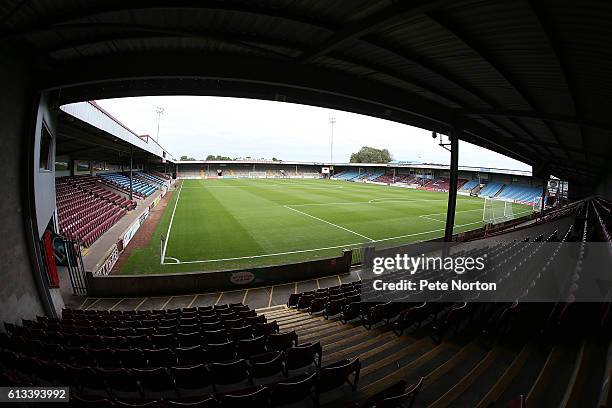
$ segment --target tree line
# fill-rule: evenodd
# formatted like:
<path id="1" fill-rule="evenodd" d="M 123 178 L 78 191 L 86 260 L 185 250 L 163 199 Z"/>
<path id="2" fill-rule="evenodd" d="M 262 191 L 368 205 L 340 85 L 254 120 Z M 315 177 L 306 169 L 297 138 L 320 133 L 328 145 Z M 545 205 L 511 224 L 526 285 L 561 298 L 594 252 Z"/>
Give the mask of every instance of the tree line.
<path id="1" fill-rule="evenodd" d="M 350 163 L 376 163 L 381 164 L 388 163 L 392 160 L 392 156 L 388 149 L 379 149 L 371 147 L 363 146 L 358 152 L 351 154 L 350 159 Z"/>

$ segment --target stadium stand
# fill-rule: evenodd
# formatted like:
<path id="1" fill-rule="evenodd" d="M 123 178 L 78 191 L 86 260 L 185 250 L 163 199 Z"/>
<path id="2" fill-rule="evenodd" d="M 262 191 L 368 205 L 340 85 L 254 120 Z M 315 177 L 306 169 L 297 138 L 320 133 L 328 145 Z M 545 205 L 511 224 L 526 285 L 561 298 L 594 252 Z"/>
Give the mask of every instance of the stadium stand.
<path id="1" fill-rule="evenodd" d="M 57 211 L 61 233 L 70 239 L 82 241 L 85 246 L 89 246 L 126 214 L 128 210 L 132 210 L 136 204 L 132 201 L 128 200 L 98 186 L 97 178 L 93 176 L 82 176 L 78 177 L 64 177 L 56 179 Z"/>
<path id="2" fill-rule="evenodd" d="M 590 407 L 609 395 L 600 387 L 606 378 L 611 317 L 609 304 L 572 302 L 582 285 L 580 262 L 577 258 L 574 278 L 561 288 L 565 301 L 557 303 L 524 303 L 522 297 L 511 303 L 468 303 L 443 296 L 434 301 L 414 302 L 409 293 L 401 304 L 376 301 L 377 295 L 366 280 L 342 283 L 289 295 L 286 307 L 258 312 L 240 303 L 160 310 L 119 311 L 65 309 L 61 319 L 39 317 L 36 321 L 24 319 L 21 325 L 5 324 L 6 334 L 0 335 L 0 376 L 5 384 L 70 386 L 74 405 L 95 403 L 113 407 L 155 403 L 160 407 L 194 404 L 219 407 L 249 406 L 274 407 L 292 403 L 296 406 L 396 407 L 401 401 L 416 406 L 468 406 L 472 407 L 513 406 L 517 401 L 533 406 L 556 407 L 568 398 Z M 539 255 L 544 243 L 558 245 L 569 242 L 611 241 L 612 202 L 596 198 L 553 211 L 536 224 L 512 232 L 513 240 L 488 241 L 483 249 L 459 249 L 458 256 L 486 256 L 512 266 L 536 257 L 544 267 L 531 276 L 502 276 L 498 279 L 519 279 L 530 288 L 547 287 L 551 284 L 546 270 L 548 259 Z M 454 271 L 421 271 L 421 277 L 448 280 Z M 482 274 L 482 279 L 491 279 L 500 263 L 494 262 Z M 576 382 L 574 373 L 589 373 Z"/>
<path id="3" fill-rule="evenodd" d="M 158 189 L 168 185 L 169 184 L 169 180 L 156 175 L 152 173 L 140 172 L 136 172 L 134 176 L 142 180 L 146 183 L 152 184 L 158 188 Z"/>
<path id="4" fill-rule="evenodd" d="M 480 190 L 479 195 L 479 196 L 484 197 L 493 197 L 497 195 L 500 190 L 504 187 L 504 183 L 493 182 L 489 182 Z"/>
<path id="5" fill-rule="evenodd" d="M 384 172 L 382 171 L 377 171 L 373 172 L 366 172 L 366 173 L 359 176 L 358 179 L 361 180 L 365 179 L 366 180 L 370 181 L 374 181 L 378 178 L 384 175 Z"/>
<path id="6" fill-rule="evenodd" d="M 87 403 L 103 405 L 157 401 L 162 406 L 180 406 L 171 404 L 208 402 L 206 406 L 269 406 L 269 400 L 278 406 L 312 397 L 317 405 L 322 396 L 347 385 L 353 390 L 358 386 L 360 366 L 359 359 L 344 360 L 321 366 L 323 351 L 320 342 L 303 341 L 285 320 L 279 324 L 288 330 L 280 333 L 278 321 L 271 321 L 243 304 L 236 303 L 194 308 L 130 312 L 63 309 L 61 320 L 39 317 L 36 321 L 24 320 L 22 325 L 5 324 L 7 334 L 0 337 L 0 374 L 4 384 L 18 384 L 68 386 L 73 394 L 74 406 Z M 255 405 L 261 398 L 266 404 Z M 305 335 L 305 341 L 313 338 Z"/>
<path id="7" fill-rule="evenodd" d="M 458 190 L 461 191 L 465 192 L 469 192 L 480 184 L 478 179 L 474 179 L 469 181 L 468 181 Z"/>
<path id="8" fill-rule="evenodd" d="M 372 181 L 383 183 L 389 183 L 387 184 L 393 183 L 397 180 L 397 176 L 395 179 L 392 174 L 383 174 L 381 175 L 380 175 Z"/>
<path id="9" fill-rule="evenodd" d="M 169 181 L 172 179 L 171 175 L 166 174 L 156 171 L 149 171 L 148 173 L 151 175 L 156 177 L 162 180 Z"/>
<path id="10" fill-rule="evenodd" d="M 542 187 L 537 187 L 525 185 L 515 184 L 506 184 L 496 196 L 500 198 L 510 199 L 518 202 L 525 203 L 532 203 L 536 202 L 541 197 L 542 191 Z"/>
<path id="11" fill-rule="evenodd" d="M 449 190 L 449 178 L 438 178 L 440 179 L 430 180 L 420 188 L 433 191 L 448 192 Z M 458 190 L 460 190 L 463 185 L 468 181 L 464 179 L 458 179 Z"/>
<path id="12" fill-rule="evenodd" d="M 355 171 L 344 171 L 346 172 L 342 172 L 335 175 L 334 178 L 342 180 L 350 181 L 355 179 L 359 177 L 359 173 Z"/>
<path id="13" fill-rule="evenodd" d="M 612 407 L 612 291 L 608 267 L 595 268 L 608 274 L 589 289 L 584 255 L 599 246 L 612 254 L 612 202 L 595 196 L 612 197 L 612 146 L 610 142 L 612 93 L 610 44 L 612 12 L 609 2 L 500 1 L 410 2 L 263 2 L 94 2 L 13 0 L 1 6 L 3 32 L 1 106 L 3 145 L 3 260 L 0 310 L 6 323 L 0 333 L 0 380 L 3 386 L 70 386 L 73 406 L 158 407 L 268 407 L 272 406 L 373 407 Z M 460 175 L 458 141 L 488 148 L 532 166 L 533 183 L 548 183 L 552 174 L 567 181 L 563 206 L 555 211 L 543 205 L 540 215 L 474 230 L 486 247 L 470 249 L 463 233 L 452 234 L 462 218 L 451 193 L 444 237 L 459 255 L 485 255 L 496 261 L 481 273 L 483 278 L 519 282 L 527 291 L 510 302 L 472 302 L 445 296 L 420 303 L 409 293 L 400 304 L 390 304 L 369 289 L 367 277 L 354 283 L 337 274 L 324 286 L 284 282 L 287 305 L 256 311 L 239 303 L 221 304 L 224 292 L 190 296 L 215 305 L 168 310 L 174 295 L 154 304 L 163 310 L 139 310 L 141 298 L 83 300 L 82 305 L 62 309 L 62 290 L 51 283 L 55 270 L 48 238 L 56 223 L 91 240 L 113 221 L 93 208 L 124 213 L 133 203 L 113 194 L 127 190 L 121 174 L 95 179 L 61 180 L 54 193 L 55 175 L 71 173 L 82 159 L 93 172 L 95 163 L 133 160 L 180 173 L 177 161 L 149 136 L 137 134 L 97 111 L 90 115 L 66 117 L 73 101 L 160 94 L 229 96 L 280 101 L 344 110 L 420 127 L 435 137 L 449 136 L 452 177 Z M 506 181 L 473 186 L 471 193 L 520 201 L 533 198 L 531 187 Z M 560 247 L 570 242 L 580 249 L 579 257 L 566 259 L 571 279 L 556 283 L 549 261 L 561 258 Z M 561 295 L 557 303 L 526 303 L 528 292 L 545 287 Z M 432 188 L 436 180 L 404 175 L 396 181 Z M 138 174 L 139 199 L 159 184 Z M 604 294 L 605 302 L 577 302 L 588 289 Z M 237 299 L 259 289 L 241 281 L 240 290 L 225 292 Z M 523 276 L 512 271 L 529 260 L 539 266 Z M 449 273 L 437 270 L 423 276 L 448 281 Z M 494 275 L 496 264 L 509 266 L 507 274 Z M 200 178 L 208 173 L 203 167 L 186 172 Z M 92 215 L 99 224 L 74 226 Z M 246 170 L 228 170 L 230 177 L 250 175 Z M 557 248 L 548 258 L 543 256 L 542 246 Z M 492 180 L 510 180 L 509 173 L 498 178 L 491 168 Z M 290 238 L 291 227 L 279 229 Z"/>
<path id="14" fill-rule="evenodd" d="M 124 190 L 129 189 L 130 183 L 129 177 L 125 175 L 118 173 L 105 173 L 100 175 L 100 177 L 112 184 L 120 187 Z M 148 197 L 156 191 L 156 187 L 143 180 L 144 179 L 139 180 L 133 179 L 132 182 L 132 186 L 133 190 L 142 197 Z"/>
<path id="15" fill-rule="evenodd" d="M 396 183 L 412 184 L 416 180 L 416 176 L 412 175 L 401 175 L 396 179 Z"/>
<path id="16" fill-rule="evenodd" d="M 313 314 L 322 309 L 322 318 L 341 322 L 346 337 L 353 340 L 337 340 L 343 347 L 335 347 L 320 338 L 326 352 L 330 347 L 338 358 L 359 357 L 361 365 L 361 397 L 369 401 L 403 397 L 417 400 L 418 406 L 468 406 L 472 407 L 511 406 L 520 400 L 531 406 L 561 407 L 564 399 L 571 398 L 583 405 L 595 407 L 602 396 L 600 387 L 607 379 L 606 354 L 609 350 L 610 304 L 580 304 L 571 302 L 581 285 L 578 271 L 575 279 L 564 288 L 567 301 L 559 303 L 524 303 L 520 297 L 515 303 L 464 303 L 442 298 L 432 302 L 411 302 L 409 294 L 403 303 L 378 303 L 370 297 L 368 303 L 361 300 L 375 294 L 370 284 L 344 284 L 319 290 L 294 294 L 289 297 L 287 306 L 301 314 Z M 593 232 L 599 230 L 603 239 L 609 242 L 609 214 L 610 203 L 598 199 L 572 209 L 576 221 L 559 230 L 551 221 L 558 219 L 567 219 L 568 211 L 551 214 L 544 224 L 556 229 L 530 237 L 530 227 L 523 230 L 523 237 L 530 242 L 527 250 L 519 241 L 494 243 L 479 253 L 512 264 L 519 264 L 537 255 L 544 242 L 559 244 L 576 239 L 582 242 L 599 239 Z M 530 287 L 549 287 L 551 282 L 544 266 L 541 273 L 528 277 L 505 277 L 505 279 L 521 279 Z M 575 372 L 591 372 L 584 382 L 575 382 Z M 370 336 L 351 334 L 360 324 L 365 331 L 373 332 Z M 429 272 L 438 279 L 445 274 L 440 271 Z M 399 345 L 404 337 L 411 339 L 403 347 Z M 602 212 L 608 213 L 608 219 L 599 218 Z M 372 406 L 397 406 L 379 403 Z M 382 373 L 384 366 L 394 368 Z M 546 266 L 548 259 L 542 259 L 542 264 Z M 494 268 L 483 274 L 494 273 Z M 401 380 L 401 386 L 393 385 Z"/>

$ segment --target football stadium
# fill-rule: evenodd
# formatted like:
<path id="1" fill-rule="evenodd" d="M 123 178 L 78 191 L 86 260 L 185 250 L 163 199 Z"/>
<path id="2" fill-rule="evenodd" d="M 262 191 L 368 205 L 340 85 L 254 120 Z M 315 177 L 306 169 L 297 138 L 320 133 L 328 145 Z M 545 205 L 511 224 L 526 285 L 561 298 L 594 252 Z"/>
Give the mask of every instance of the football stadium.
<path id="1" fill-rule="evenodd" d="M 135 0 L 131 1 L 5 0 L 0 1 L 0 138 L 2 174 L 0 292 L 0 405 L 9 406 L 261 408 L 502 407 L 612 408 L 612 80 L 612 4 L 605 1 L 498 0 L 418 1 L 368 0 L 309 1 Z"/>
<path id="2" fill-rule="evenodd" d="M 146 250 L 132 256 L 120 273 L 149 273 L 228 269 L 277 263 L 286 263 L 315 258 L 338 256 L 345 250 L 354 249 L 357 253 L 365 246 L 390 246 L 444 236 L 447 195 L 431 191 L 382 187 L 375 184 L 357 183 L 351 184 L 340 181 L 321 179 L 247 179 L 183 180 L 160 222 L 158 234 Z M 533 213 L 535 207 L 525 204 L 511 203 L 507 209 L 504 201 L 497 202 L 485 210 L 485 200 L 477 197 L 463 196 L 458 199 L 455 231 L 461 232 L 484 226 L 483 213 L 507 220 Z M 267 224 L 271 218 L 282 227 Z M 540 188 L 531 188 L 532 193 L 541 194 Z M 159 245 L 162 234 L 165 239 L 163 247 Z M 195 241 L 200 242 L 196 247 L 188 244 Z M 292 236 L 287 236 L 287 229 L 292 230 Z M 267 245 L 263 246 L 258 243 L 264 240 Z"/>

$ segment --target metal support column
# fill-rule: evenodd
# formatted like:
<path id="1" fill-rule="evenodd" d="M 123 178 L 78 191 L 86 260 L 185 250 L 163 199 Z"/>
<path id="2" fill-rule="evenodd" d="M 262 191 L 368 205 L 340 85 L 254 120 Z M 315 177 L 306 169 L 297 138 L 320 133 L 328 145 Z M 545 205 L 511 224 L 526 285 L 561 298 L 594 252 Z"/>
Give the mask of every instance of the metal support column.
<path id="1" fill-rule="evenodd" d="M 545 178 L 544 177 L 543 183 L 542 194 L 541 198 L 540 211 L 540 216 L 541 218 L 544 214 L 545 205 L 546 195 L 548 184 L 548 179 L 551 177 L 549 176 Z"/>
<path id="2" fill-rule="evenodd" d="M 129 199 L 133 201 L 133 184 L 132 180 L 133 174 L 133 148 L 130 148 L 130 159 L 129 178 Z"/>
<path id="3" fill-rule="evenodd" d="M 448 197 L 447 212 L 444 241 L 449 243 L 452 239 L 455 217 L 458 180 L 458 159 L 459 155 L 458 148 L 458 142 L 461 130 L 456 126 L 454 126 L 451 131 L 449 136 L 450 142 L 450 151 L 451 155 L 450 166 L 449 193 Z"/>

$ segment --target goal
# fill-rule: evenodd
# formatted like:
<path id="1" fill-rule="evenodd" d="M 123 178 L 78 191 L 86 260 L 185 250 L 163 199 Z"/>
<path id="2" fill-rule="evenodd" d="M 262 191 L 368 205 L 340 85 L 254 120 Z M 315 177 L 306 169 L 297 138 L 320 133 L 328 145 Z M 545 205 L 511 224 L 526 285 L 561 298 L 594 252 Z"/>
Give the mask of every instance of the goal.
<path id="1" fill-rule="evenodd" d="M 511 202 L 489 198 L 485 198 L 483 210 L 483 222 L 489 224 L 494 224 L 503 222 L 514 219 L 513 207 L 513 203 Z"/>
<path id="2" fill-rule="evenodd" d="M 261 172 L 259 172 L 255 171 L 255 172 L 252 171 L 248 173 L 248 177 L 251 178 L 267 178 L 267 174 L 265 171 Z"/>

